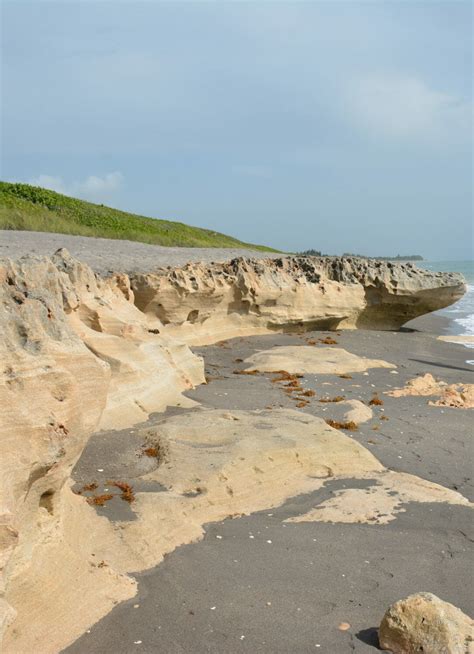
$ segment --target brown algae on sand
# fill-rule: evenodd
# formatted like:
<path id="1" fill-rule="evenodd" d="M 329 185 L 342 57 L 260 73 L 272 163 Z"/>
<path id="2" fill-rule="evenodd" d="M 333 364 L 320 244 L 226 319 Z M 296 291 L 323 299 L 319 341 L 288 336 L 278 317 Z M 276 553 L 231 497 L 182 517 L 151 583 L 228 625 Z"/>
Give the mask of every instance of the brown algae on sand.
<path id="1" fill-rule="evenodd" d="M 326 419 L 325 422 L 331 427 L 335 429 L 342 429 L 350 431 L 358 431 L 358 425 L 353 421 L 349 421 L 343 422 L 330 419 Z"/>

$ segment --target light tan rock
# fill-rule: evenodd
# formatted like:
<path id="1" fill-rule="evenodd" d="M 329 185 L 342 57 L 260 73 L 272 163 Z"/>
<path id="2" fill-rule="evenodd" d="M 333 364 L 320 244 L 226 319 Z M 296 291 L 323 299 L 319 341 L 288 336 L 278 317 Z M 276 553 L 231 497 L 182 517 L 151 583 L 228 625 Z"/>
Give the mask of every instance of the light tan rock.
<path id="1" fill-rule="evenodd" d="M 344 411 L 343 416 L 343 422 L 353 422 L 357 424 L 362 424 L 372 419 L 373 415 L 372 409 L 359 400 L 348 400 L 340 403 L 341 409 Z"/>
<path id="2" fill-rule="evenodd" d="M 0 323 L 2 327 L 0 343 L 0 569 L 0 623 L 5 628 L 17 616 L 16 625 L 20 625 L 28 605 L 31 619 L 36 613 L 29 598 L 33 597 L 42 616 L 48 615 L 48 608 L 37 601 L 43 593 L 60 598 L 61 607 L 51 600 L 49 608 L 61 615 L 77 604 L 76 592 L 90 596 L 98 585 L 104 590 L 97 595 L 102 613 L 135 592 L 135 583 L 121 572 L 91 569 L 91 555 L 96 545 L 91 533 L 109 543 L 111 552 L 117 551 L 118 538 L 105 520 L 98 518 L 92 508 L 82 503 L 80 512 L 69 488 L 70 472 L 91 434 L 101 425 L 128 425 L 146 418 L 149 411 L 181 402 L 182 391 L 203 380 L 203 361 L 192 354 L 187 346 L 155 333 L 156 326 L 135 307 L 127 279 L 120 275 L 105 281 L 96 277 L 90 269 L 62 252 L 49 259 L 29 257 L 16 263 L 7 260 L 0 264 Z M 98 612 L 92 606 L 72 615 L 79 629 L 85 627 Z M 20 651 L 39 651 L 38 647 L 31 647 Z M 42 645 L 42 654 L 51 651 Z"/>
<path id="3" fill-rule="evenodd" d="M 178 333 L 180 338 L 189 343 L 202 344 L 237 336 L 292 329 L 338 329 L 359 327 L 385 329 L 396 329 L 413 318 L 452 304 L 464 294 L 466 288 L 462 277 L 454 273 L 435 273 L 417 268 L 410 263 L 377 262 L 354 258 L 287 257 L 280 259 L 235 259 L 229 263 L 199 264 L 193 263 L 174 270 L 158 270 L 153 273 L 132 276 L 131 282 L 137 306 L 146 313 L 160 319 L 169 333 Z"/>
<path id="4" fill-rule="evenodd" d="M 406 511 L 406 505 L 411 502 L 436 502 L 467 506 L 472 506 L 467 499 L 457 492 L 407 473 L 401 473 L 385 470 L 369 475 L 358 475 L 358 478 L 370 478 L 370 485 L 366 488 L 349 488 L 336 491 L 331 498 L 318 505 L 303 515 L 288 519 L 288 522 L 309 522 L 313 521 L 324 522 L 387 524 L 396 519 L 397 514 Z"/>
<path id="5" fill-rule="evenodd" d="M 204 380 L 202 360 L 192 354 L 185 342 L 211 342 L 241 333 L 263 333 L 277 329 L 319 327 L 392 326 L 453 301 L 464 291 L 460 277 L 422 273 L 408 266 L 394 269 L 348 260 L 286 260 L 273 263 L 239 260 L 219 266 L 192 266 L 148 276 L 100 278 L 63 250 L 51 258 L 28 257 L 17 262 L 0 261 L 0 357 L 2 364 L 0 375 L 0 566 L 0 624 L 7 629 L 3 649 L 6 654 L 25 652 L 57 653 L 120 601 L 133 596 L 137 586 L 127 573 L 154 565 L 175 546 L 201 536 L 204 522 L 281 503 L 292 495 L 319 487 L 327 477 L 383 473 L 383 467 L 368 451 L 346 436 L 330 429 L 323 421 L 294 412 L 227 416 L 203 410 L 190 427 L 185 416 L 159 427 L 167 443 L 170 462 L 151 475 L 170 489 L 160 494 L 138 493 L 136 502 L 137 520 L 113 527 L 70 489 L 70 472 L 91 434 L 99 428 L 127 427 L 172 404 L 185 404 L 181 393 Z M 196 471 L 201 475 L 198 492 L 195 487 Z M 96 566 L 102 558 L 108 565 Z"/>
<path id="6" fill-rule="evenodd" d="M 257 370 L 268 372 L 284 370 L 290 373 L 315 374 L 341 374 L 363 372 L 371 368 L 396 368 L 395 365 L 381 360 L 364 358 L 353 354 L 341 348 L 329 347 L 297 346 L 278 346 L 270 349 L 258 352 L 245 360 L 248 365 L 247 370 Z"/>
<path id="7" fill-rule="evenodd" d="M 427 402 L 432 406 L 442 406 L 456 408 L 469 409 L 474 408 L 474 384 L 453 384 L 449 385 L 445 382 L 435 379 L 430 373 L 424 375 L 408 381 L 405 387 L 384 393 L 393 397 L 416 396 L 438 396 L 439 400 Z"/>
<path id="8" fill-rule="evenodd" d="M 386 612 L 380 626 L 379 633 L 379 641 L 382 649 L 389 650 L 394 654 L 454 654 L 472 654 L 474 650 L 474 622 L 459 609 L 453 605 L 443 601 L 436 596 L 430 593 L 421 592 L 410 596 L 393 604 Z"/>
<path id="9" fill-rule="evenodd" d="M 453 384 L 442 388 L 440 398 L 435 401 L 429 401 L 430 405 L 456 408 L 469 409 L 474 408 L 474 384 Z"/>
<path id="10" fill-rule="evenodd" d="M 428 396 L 439 395 L 446 383 L 436 380 L 430 373 L 426 373 L 425 375 L 417 377 L 408 381 L 405 386 L 405 387 L 384 392 L 385 394 L 393 397 L 414 396 Z"/>

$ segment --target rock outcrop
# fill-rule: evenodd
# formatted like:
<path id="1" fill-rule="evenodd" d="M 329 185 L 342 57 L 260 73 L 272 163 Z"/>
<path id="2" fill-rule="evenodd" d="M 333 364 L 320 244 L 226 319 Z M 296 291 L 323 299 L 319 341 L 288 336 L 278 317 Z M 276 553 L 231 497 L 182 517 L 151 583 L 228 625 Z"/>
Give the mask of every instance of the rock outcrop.
<path id="1" fill-rule="evenodd" d="M 362 326 L 396 328 L 413 317 L 454 302 L 464 291 L 460 276 L 422 272 L 409 265 L 376 264 L 349 259 L 283 259 L 260 261 L 237 259 L 228 264 L 198 265 L 129 278 L 119 273 L 104 280 L 63 250 L 50 258 L 30 256 L 16 262 L 0 261 L 0 323 L 2 327 L 0 389 L 1 432 L 0 437 L 0 624 L 8 628 L 7 652 L 26 651 L 22 639 L 29 624 L 37 624 L 36 639 L 47 633 L 50 643 L 42 645 L 42 654 L 57 651 L 58 643 L 64 643 L 63 625 L 76 635 L 119 602 L 135 594 L 135 583 L 126 573 L 157 561 L 162 551 L 138 556 L 133 552 L 138 521 L 129 528 L 134 537 L 127 539 L 70 490 L 70 473 L 91 434 L 98 429 L 126 427 L 145 420 L 151 412 L 163 410 L 167 405 L 188 403 L 181 393 L 204 381 L 203 361 L 191 353 L 188 344 L 216 341 L 226 337 L 286 329 L 352 327 Z M 302 475 L 286 487 L 280 499 L 303 488 Z M 104 568 L 93 563 L 100 552 L 107 553 L 108 565 Z M 209 516 L 205 511 L 194 526 L 197 533 Z M 246 494 L 240 510 L 257 505 Z M 178 536 L 167 540 L 175 546 L 179 541 Z M 50 601 L 36 601 L 46 593 Z M 136 503 L 144 506 L 151 496 Z M 29 650 L 38 652 L 37 641 Z M 185 529 L 177 524 L 176 535 Z"/>
<path id="2" fill-rule="evenodd" d="M 244 363 L 250 364 L 247 371 L 263 371 L 272 372 L 284 370 L 290 373 L 317 374 L 328 374 L 337 375 L 350 373 L 363 372 L 372 368 L 378 368 L 395 369 L 395 365 L 382 360 L 364 358 L 353 354 L 341 348 L 315 348 L 311 346 L 278 346 L 271 349 L 258 352 L 247 358 Z"/>
<path id="3" fill-rule="evenodd" d="M 382 649 L 389 650 L 394 654 L 417 654 L 421 652 L 425 654 L 472 654 L 474 650 L 474 622 L 459 609 L 453 605 L 443 601 L 433 594 L 421 592 L 410 596 L 393 604 L 386 612 L 380 626 L 379 633 L 379 641 Z"/>
<path id="4" fill-rule="evenodd" d="M 265 260 L 235 259 L 229 263 L 211 264 L 190 264 L 179 269 L 163 269 L 152 273 L 132 276 L 131 283 L 137 306 L 148 315 L 159 318 L 168 331 L 193 344 L 203 344 L 234 336 L 292 329 L 335 329 L 350 328 L 397 329 L 407 322 L 421 315 L 450 305 L 464 294 L 465 286 L 462 276 L 454 273 L 435 273 L 417 268 L 410 263 L 398 264 L 353 258 L 334 258 L 295 257 Z"/>
<path id="5" fill-rule="evenodd" d="M 416 396 L 425 396 L 438 397 L 439 399 L 427 402 L 432 406 L 438 406 L 455 408 L 470 409 L 474 408 L 474 384 L 448 384 L 440 380 L 436 380 L 430 373 L 426 374 L 408 381 L 405 387 L 386 392 L 385 394 L 393 397 Z"/>
<path id="6" fill-rule="evenodd" d="M 1 420 L 0 449 L 0 564 L 2 571 L 0 586 L 0 612 L 5 626 L 14 618 L 14 609 L 4 599 L 5 587 L 16 604 L 25 592 L 41 594 L 41 582 L 59 566 L 77 577 L 84 566 L 91 577 L 85 553 L 92 548 L 89 529 L 102 533 L 103 528 L 91 508 L 78 505 L 69 488 L 70 472 L 92 432 L 100 427 L 117 427 L 145 420 L 150 412 L 183 402 L 182 391 L 204 381 L 202 360 L 191 353 L 187 346 L 160 335 L 158 326 L 135 307 L 127 278 L 120 275 L 102 281 L 88 268 L 61 251 L 50 259 L 29 257 L 16 263 L 7 261 L 0 265 L 0 322 L 2 326 L 0 394 Z M 116 575 L 108 600 L 110 604 L 130 594 L 131 579 Z M 81 517 L 86 523 L 80 528 Z"/>

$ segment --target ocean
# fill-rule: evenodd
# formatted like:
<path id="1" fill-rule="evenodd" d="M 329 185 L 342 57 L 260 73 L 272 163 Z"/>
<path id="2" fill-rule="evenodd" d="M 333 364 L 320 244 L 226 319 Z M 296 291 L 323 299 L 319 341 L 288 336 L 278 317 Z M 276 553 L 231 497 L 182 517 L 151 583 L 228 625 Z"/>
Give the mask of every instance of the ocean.
<path id="1" fill-rule="evenodd" d="M 458 272 L 462 274 L 466 280 L 468 292 L 458 302 L 450 306 L 435 313 L 449 319 L 448 333 L 454 335 L 464 335 L 474 337 L 474 261 L 445 261 L 433 262 L 429 261 L 415 262 L 419 266 L 429 270 L 438 271 Z M 467 341 L 463 343 L 467 348 L 474 348 L 474 343 Z M 469 360 L 468 363 L 474 366 L 474 360 Z"/>

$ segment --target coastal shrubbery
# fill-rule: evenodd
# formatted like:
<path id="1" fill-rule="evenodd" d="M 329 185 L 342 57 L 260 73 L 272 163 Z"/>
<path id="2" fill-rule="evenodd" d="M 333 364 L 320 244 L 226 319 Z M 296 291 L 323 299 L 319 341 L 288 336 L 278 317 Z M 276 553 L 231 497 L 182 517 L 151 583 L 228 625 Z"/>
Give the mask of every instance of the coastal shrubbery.
<path id="1" fill-rule="evenodd" d="M 422 256 L 418 254 L 408 255 L 402 255 L 398 254 L 394 256 L 384 256 L 370 257 L 366 255 L 346 252 L 341 256 L 345 257 L 358 258 L 363 258 L 372 260 L 391 261 L 419 261 L 424 260 Z M 334 256 L 336 255 L 324 254 L 319 250 L 311 249 L 296 253 L 301 256 L 306 256 L 327 257 Z"/>
<path id="2" fill-rule="evenodd" d="M 265 251 L 274 251 L 264 246 L 252 245 L 214 231 L 194 227 L 178 222 L 145 217 L 62 195 L 50 190 L 25 184 L 0 182 L 0 229 L 39 231 L 129 240 L 166 246 L 250 248 Z"/>

